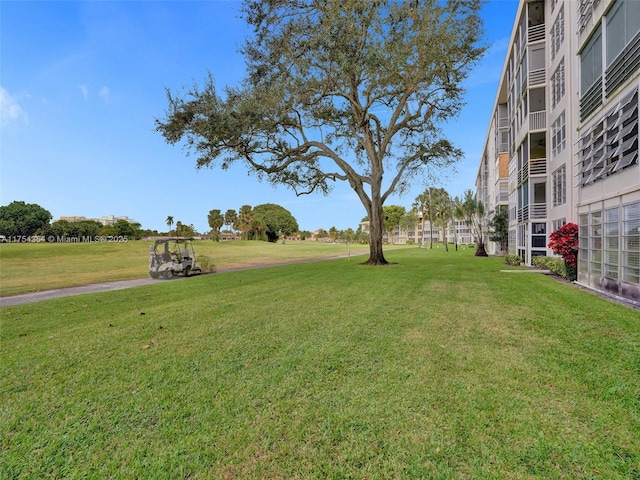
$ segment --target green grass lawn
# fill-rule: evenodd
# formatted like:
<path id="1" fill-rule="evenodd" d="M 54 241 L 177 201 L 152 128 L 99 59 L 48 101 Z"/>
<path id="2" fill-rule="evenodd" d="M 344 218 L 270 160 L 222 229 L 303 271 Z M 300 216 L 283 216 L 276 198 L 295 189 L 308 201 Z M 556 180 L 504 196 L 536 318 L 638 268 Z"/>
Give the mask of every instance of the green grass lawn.
<path id="1" fill-rule="evenodd" d="M 209 275 L 126 290 L 86 295 L 0 309 L 0 398 L 1 478 L 308 478 L 635 479 L 640 478 L 640 314 L 542 274 L 505 275 L 500 258 L 473 258 L 471 249 L 462 252 L 408 248 L 386 254 L 396 265 L 370 268 L 343 259 Z"/>
<path id="2" fill-rule="evenodd" d="M 0 297 L 29 292 L 104 282 L 148 277 L 148 254 L 150 242 L 138 241 L 119 243 L 44 243 L 0 244 Z M 220 270 L 272 263 L 334 257 L 351 253 L 355 255 L 368 252 L 368 245 L 351 245 L 302 241 L 290 241 L 285 244 L 256 241 L 232 241 L 226 242 L 196 241 L 194 245 L 198 257 L 205 256 Z"/>

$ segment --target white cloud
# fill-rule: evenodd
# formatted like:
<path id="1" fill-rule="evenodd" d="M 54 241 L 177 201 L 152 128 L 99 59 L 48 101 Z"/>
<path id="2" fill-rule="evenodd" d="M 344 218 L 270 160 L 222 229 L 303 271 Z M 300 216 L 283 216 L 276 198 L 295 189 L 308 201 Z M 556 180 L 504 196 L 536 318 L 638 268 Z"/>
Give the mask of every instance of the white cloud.
<path id="1" fill-rule="evenodd" d="M 78 87 L 81 91 L 85 101 L 88 100 L 88 95 L 89 91 L 87 86 L 85 85 L 78 85 Z"/>
<path id="2" fill-rule="evenodd" d="M 109 103 L 110 97 L 110 91 L 108 87 L 104 86 L 103 86 L 99 93 L 99 95 L 103 100 L 105 103 Z"/>
<path id="3" fill-rule="evenodd" d="M 10 95 L 9 92 L 2 87 L 0 87 L 0 125 L 4 126 L 21 121 L 27 124 L 28 120 L 28 116 L 25 110 L 20 105 L 15 98 Z"/>

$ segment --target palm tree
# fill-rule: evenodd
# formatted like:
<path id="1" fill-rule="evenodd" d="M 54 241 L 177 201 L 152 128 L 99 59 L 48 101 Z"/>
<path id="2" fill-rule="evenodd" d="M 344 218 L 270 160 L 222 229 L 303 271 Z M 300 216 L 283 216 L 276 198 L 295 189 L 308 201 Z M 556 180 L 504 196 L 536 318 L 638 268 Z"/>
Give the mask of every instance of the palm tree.
<path id="1" fill-rule="evenodd" d="M 443 189 L 438 189 L 437 193 L 432 198 L 432 202 L 433 216 L 438 226 L 442 228 L 443 234 L 443 241 L 446 251 L 448 251 L 447 233 L 447 229 L 451 216 L 451 199 L 448 193 Z"/>
<path id="2" fill-rule="evenodd" d="M 465 221 L 470 228 L 476 243 L 476 249 L 475 256 L 488 256 L 485 249 L 485 240 L 484 225 L 486 220 L 485 215 L 484 205 L 481 201 L 477 199 L 471 189 L 465 191 L 461 209 L 462 215 Z"/>
<path id="3" fill-rule="evenodd" d="M 173 216 L 168 216 L 166 220 L 166 223 L 169 229 L 169 235 L 171 234 L 171 230 L 173 223 L 174 225 L 174 220 Z"/>
<path id="4" fill-rule="evenodd" d="M 253 208 L 249 205 L 244 205 L 240 208 L 238 217 L 234 223 L 233 228 L 241 231 L 241 238 L 244 240 L 248 240 L 254 218 Z"/>
<path id="5" fill-rule="evenodd" d="M 424 224 L 425 218 L 428 218 L 430 225 L 430 248 L 433 249 L 433 227 L 438 220 L 436 213 L 437 210 L 436 205 L 442 201 L 441 198 L 449 199 L 450 197 L 448 193 L 442 188 L 429 187 L 421 194 L 417 197 L 414 206 L 416 209 L 422 213 L 422 230 L 424 234 Z"/>
<path id="6" fill-rule="evenodd" d="M 236 211 L 232 209 L 228 209 L 224 215 L 224 223 L 225 225 L 229 225 L 230 229 L 233 229 L 233 225 L 236 221 L 238 217 Z"/>
<path id="7" fill-rule="evenodd" d="M 430 187 L 417 197 L 413 205 L 416 210 L 420 212 L 422 219 L 421 231 L 423 238 L 422 242 L 424 245 L 424 233 L 425 219 L 429 218 L 430 225 L 429 240 L 431 250 L 433 247 L 433 210 L 432 199 L 433 187 Z"/>
<path id="8" fill-rule="evenodd" d="M 414 208 L 421 219 L 421 225 L 420 236 L 419 249 L 424 242 L 424 230 L 426 213 L 428 209 L 429 198 L 426 192 L 419 195 L 415 200 L 413 204 L 413 208 Z"/>
<path id="9" fill-rule="evenodd" d="M 455 250 L 457 251 L 458 249 L 457 225 L 456 221 L 463 219 L 462 214 L 462 203 L 459 197 L 457 195 L 452 201 L 451 216 L 451 220 L 453 225 L 454 233 Z"/>

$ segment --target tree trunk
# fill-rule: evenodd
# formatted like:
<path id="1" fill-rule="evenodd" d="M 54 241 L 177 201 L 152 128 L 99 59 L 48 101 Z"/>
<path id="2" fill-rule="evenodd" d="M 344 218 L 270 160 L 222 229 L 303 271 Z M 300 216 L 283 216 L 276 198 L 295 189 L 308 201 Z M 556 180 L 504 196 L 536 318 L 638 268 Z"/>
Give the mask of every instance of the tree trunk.
<path id="1" fill-rule="evenodd" d="M 454 235 L 455 249 L 456 253 L 458 250 L 458 245 L 457 230 L 457 226 L 455 220 L 455 219 L 452 221 L 453 225 Z"/>
<path id="2" fill-rule="evenodd" d="M 476 247 L 475 256 L 486 257 L 488 257 L 488 255 L 485 249 L 484 241 L 479 243 L 477 243 Z"/>
<path id="3" fill-rule="evenodd" d="M 370 257 L 363 265 L 386 265 L 389 263 L 384 257 L 382 245 L 383 233 L 384 229 L 383 222 L 382 205 L 380 201 L 378 208 L 372 204 L 371 211 L 369 216 L 370 224 L 370 239 L 369 243 L 370 247 Z"/>
<path id="4" fill-rule="evenodd" d="M 430 220 L 430 249 L 434 248 L 433 247 L 433 226 L 432 228 L 433 223 L 431 219 Z"/>

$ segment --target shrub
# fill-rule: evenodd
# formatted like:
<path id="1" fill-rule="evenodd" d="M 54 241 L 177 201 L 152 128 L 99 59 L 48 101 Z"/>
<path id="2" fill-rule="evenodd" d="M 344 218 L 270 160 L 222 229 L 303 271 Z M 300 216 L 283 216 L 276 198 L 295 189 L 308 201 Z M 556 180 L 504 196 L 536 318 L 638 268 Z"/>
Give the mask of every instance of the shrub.
<path id="1" fill-rule="evenodd" d="M 522 262 L 522 258 L 518 255 L 513 254 L 509 254 L 504 257 L 506 266 L 507 265 L 514 266 L 519 266 Z"/>
<path id="2" fill-rule="evenodd" d="M 549 263 L 548 268 L 552 274 L 571 280 L 570 276 L 568 272 L 567 266 L 565 261 L 559 258 L 551 258 Z"/>
<path id="3" fill-rule="evenodd" d="M 553 274 L 567 279 L 572 281 L 576 279 L 575 274 L 576 272 L 575 267 L 570 266 L 567 261 L 560 258 L 554 257 L 539 256 L 532 259 L 532 265 L 535 267 L 548 270 Z"/>
<path id="4" fill-rule="evenodd" d="M 550 241 L 548 245 L 555 253 L 561 256 L 566 261 L 568 265 L 574 267 L 577 265 L 578 243 L 578 226 L 574 223 L 569 223 L 554 231 L 550 236 Z"/>
<path id="5" fill-rule="evenodd" d="M 565 278 L 572 280 L 576 280 L 577 276 L 577 258 L 579 241 L 578 240 L 578 226 L 574 223 L 569 223 L 553 232 L 550 236 L 550 241 L 548 245 L 556 254 L 561 255 L 565 263 Z"/>
<path id="6" fill-rule="evenodd" d="M 549 257 L 543 256 L 537 256 L 533 257 L 531 262 L 532 266 L 537 268 L 544 269 L 548 269 L 548 261 Z"/>
<path id="7" fill-rule="evenodd" d="M 552 274 L 567 278 L 567 272 L 564 260 L 559 258 L 544 256 L 537 256 L 532 258 L 532 266 L 543 269 L 549 270 Z"/>

